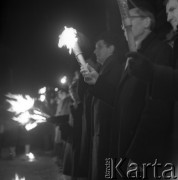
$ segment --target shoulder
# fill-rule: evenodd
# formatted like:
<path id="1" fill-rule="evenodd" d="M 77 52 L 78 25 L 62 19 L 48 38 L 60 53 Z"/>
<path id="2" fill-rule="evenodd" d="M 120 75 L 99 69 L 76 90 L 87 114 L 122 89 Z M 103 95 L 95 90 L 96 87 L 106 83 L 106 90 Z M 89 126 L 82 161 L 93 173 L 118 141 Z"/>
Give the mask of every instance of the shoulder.
<path id="1" fill-rule="evenodd" d="M 156 44 L 153 46 L 157 49 L 163 49 L 167 51 L 170 51 L 170 53 L 173 49 L 169 43 L 165 41 L 158 39 L 160 38 L 155 37 L 154 41 L 153 39 L 153 44 Z M 164 53 L 164 51 L 161 52 Z"/>

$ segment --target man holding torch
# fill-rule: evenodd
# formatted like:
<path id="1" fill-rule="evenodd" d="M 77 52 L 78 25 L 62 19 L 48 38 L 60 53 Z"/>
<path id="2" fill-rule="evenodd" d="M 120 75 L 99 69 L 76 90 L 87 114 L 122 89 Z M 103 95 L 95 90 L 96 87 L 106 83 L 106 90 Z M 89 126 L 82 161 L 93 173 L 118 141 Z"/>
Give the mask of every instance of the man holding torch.
<path id="1" fill-rule="evenodd" d="M 91 147 L 92 145 L 91 154 L 91 164 L 90 168 L 89 179 L 96 180 L 104 179 L 105 165 L 105 158 L 109 157 L 110 149 L 109 151 L 110 146 L 110 142 L 111 126 L 113 124 L 112 120 L 112 116 L 113 108 L 108 104 L 99 99 L 96 95 L 94 91 L 96 86 L 100 86 L 98 93 L 103 93 L 99 91 L 103 88 L 103 91 L 110 91 L 108 96 L 112 95 L 112 101 L 116 93 L 116 89 L 117 83 L 120 79 L 123 66 L 122 67 L 121 62 L 123 62 L 124 54 L 118 50 L 119 43 L 119 39 L 116 35 L 111 32 L 105 32 L 98 37 L 95 46 L 94 54 L 95 54 L 97 62 L 99 63 L 101 67 L 98 73 L 94 68 L 87 64 L 87 70 L 82 65 L 81 72 L 84 78 L 85 82 L 90 85 L 90 93 L 93 95 L 91 111 L 91 119 L 92 123 L 91 136 L 92 134 L 91 141 Z M 110 87 L 114 87 L 111 90 Z M 107 84 L 107 86 L 104 85 Z"/>
<path id="2" fill-rule="evenodd" d="M 162 66 L 160 65 L 156 65 L 150 62 L 149 57 L 140 53 L 138 53 L 132 52 L 128 53 L 128 57 L 132 59 L 131 60 L 129 64 L 129 70 L 132 75 L 148 84 L 152 84 L 151 95 L 150 93 L 151 98 L 158 100 L 178 101 L 178 74 L 177 65 L 178 59 L 177 52 L 178 46 L 177 48 L 178 43 L 176 35 L 173 41 L 174 41 L 173 49 L 174 49 L 174 62 L 175 67 L 174 68 Z M 167 20 L 172 26 L 173 30 L 177 36 L 178 24 L 178 1 L 176 0 L 165 0 L 166 10 L 167 16 Z M 174 104 L 174 110 L 172 115 L 174 119 L 173 140 L 172 153 L 173 151 L 173 158 L 176 164 L 177 152 L 177 131 L 178 127 L 177 120 L 178 115 L 177 111 L 178 109 L 178 105 L 176 101 Z M 176 154 L 176 159 L 175 157 Z"/>
<path id="3" fill-rule="evenodd" d="M 169 155 L 170 133 L 171 125 L 172 121 L 171 117 L 172 107 L 173 103 L 169 101 L 163 100 L 161 101 L 152 99 L 150 96 L 151 89 L 153 84 L 148 85 L 140 79 L 136 78 L 130 74 L 129 68 L 130 60 L 129 60 L 124 72 L 123 77 L 118 88 L 117 107 L 116 117 L 119 121 L 118 126 L 119 126 L 118 155 L 119 157 L 126 158 L 138 164 L 141 164 L 145 162 L 154 162 L 156 158 L 161 163 L 165 163 Z M 141 2 L 135 6 L 132 2 L 132 6 L 129 10 L 129 14 L 131 22 L 131 26 L 134 39 L 136 47 L 136 51 L 146 55 L 153 64 L 168 66 L 171 66 L 172 61 L 171 60 L 172 51 L 170 47 L 166 44 L 160 41 L 153 32 L 155 25 L 155 20 L 154 15 L 152 9 L 149 4 L 143 1 L 139 1 Z M 154 177 L 152 172 L 147 174 L 150 179 Z M 125 37 L 129 40 L 128 36 Z"/>

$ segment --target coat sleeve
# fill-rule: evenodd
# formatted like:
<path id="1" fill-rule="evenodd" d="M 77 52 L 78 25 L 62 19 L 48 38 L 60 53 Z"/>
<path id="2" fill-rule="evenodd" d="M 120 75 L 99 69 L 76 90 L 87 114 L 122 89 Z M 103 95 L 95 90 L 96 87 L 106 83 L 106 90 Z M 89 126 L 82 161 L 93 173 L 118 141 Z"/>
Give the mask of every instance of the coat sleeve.
<path id="1" fill-rule="evenodd" d="M 172 48 L 166 44 L 162 43 L 158 48 L 157 51 L 163 53 L 157 53 L 156 58 L 155 56 L 154 69 L 153 80 L 150 87 L 151 87 L 151 97 L 154 99 L 171 100 L 175 100 L 176 90 L 176 77 L 178 74 L 176 75 L 176 70 L 175 73 L 173 69 L 174 67 L 174 61 Z"/>
<path id="2" fill-rule="evenodd" d="M 152 91 L 151 95 L 153 99 L 157 99 L 174 100 L 178 100 L 178 70 L 174 70 L 170 67 L 160 66 L 155 66 L 154 69 L 154 75 L 153 82 Z"/>
<path id="3" fill-rule="evenodd" d="M 115 97 L 117 89 L 121 76 L 122 71 L 124 66 L 118 63 L 113 63 L 112 66 L 109 71 L 100 75 L 95 85 L 90 87 L 90 89 L 89 89 L 92 95 L 93 95 L 106 103 L 111 106 L 114 106 L 115 101 Z"/>

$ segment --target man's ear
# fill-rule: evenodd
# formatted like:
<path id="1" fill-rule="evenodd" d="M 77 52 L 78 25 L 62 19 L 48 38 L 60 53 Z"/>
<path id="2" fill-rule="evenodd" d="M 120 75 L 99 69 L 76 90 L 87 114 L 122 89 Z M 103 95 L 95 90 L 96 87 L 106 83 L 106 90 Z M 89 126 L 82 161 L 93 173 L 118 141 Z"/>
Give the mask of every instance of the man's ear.
<path id="1" fill-rule="evenodd" d="M 110 45 L 110 47 L 109 47 L 111 55 L 114 53 L 115 47 L 114 45 Z"/>
<path id="2" fill-rule="evenodd" d="M 145 28 L 150 28 L 151 24 L 151 19 L 148 17 L 147 16 L 144 20 Z"/>

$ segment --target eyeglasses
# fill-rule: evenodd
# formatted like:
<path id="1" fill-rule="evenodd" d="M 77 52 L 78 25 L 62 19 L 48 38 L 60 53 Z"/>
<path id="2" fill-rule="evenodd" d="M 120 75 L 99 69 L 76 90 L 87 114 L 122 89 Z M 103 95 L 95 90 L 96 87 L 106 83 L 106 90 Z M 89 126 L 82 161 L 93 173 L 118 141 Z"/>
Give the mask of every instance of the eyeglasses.
<path id="1" fill-rule="evenodd" d="M 131 16 L 128 18 L 146 18 L 146 16 L 140 15 L 136 16 Z"/>
<path id="2" fill-rule="evenodd" d="M 130 19 L 139 18 L 146 18 L 148 16 L 140 15 L 136 15 L 134 16 L 129 16 Z M 125 28 L 123 24 L 121 26 L 122 30 L 126 29 Z"/>

